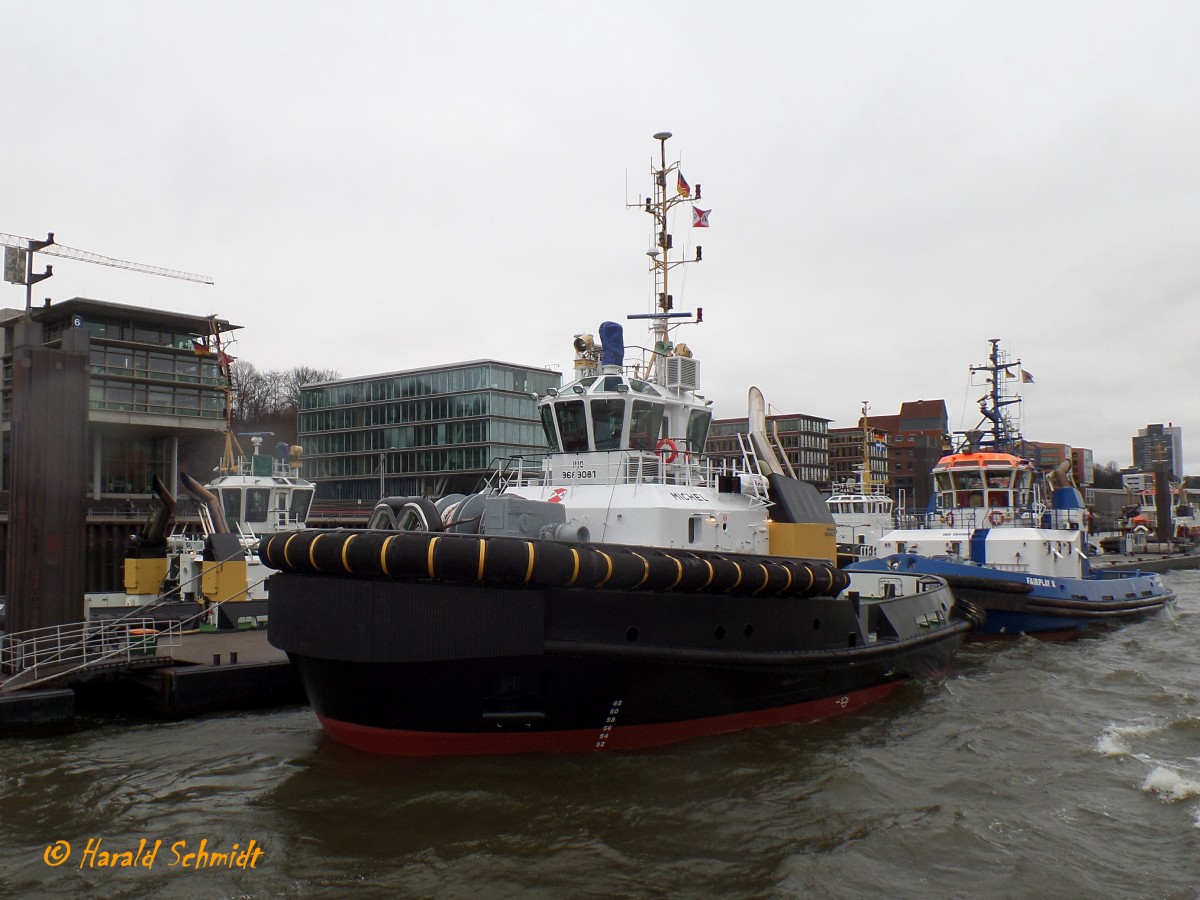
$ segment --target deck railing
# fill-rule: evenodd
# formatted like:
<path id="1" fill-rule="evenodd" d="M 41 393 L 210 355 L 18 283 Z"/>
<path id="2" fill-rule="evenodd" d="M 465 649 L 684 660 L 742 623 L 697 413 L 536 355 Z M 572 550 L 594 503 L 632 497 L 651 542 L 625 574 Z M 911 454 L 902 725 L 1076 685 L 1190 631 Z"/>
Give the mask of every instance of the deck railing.
<path id="1" fill-rule="evenodd" d="M 581 474 L 575 476 L 576 483 L 625 484 L 668 484 L 691 487 L 716 486 L 718 475 L 741 476 L 742 472 L 707 458 L 676 462 L 667 451 L 612 450 L 581 452 L 577 458 L 581 462 L 576 466 Z M 495 460 L 487 479 L 488 488 L 495 490 L 539 485 L 548 481 L 543 456 L 515 456 Z M 675 458 L 683 457 L 682 451 L 676 451 Z M 765 497 L 765 478 L 761 490 Z"/>
<path id="2" fill-rule="evenodd" d="M 163 626 L 152 618 L 125 618 L 111 621 L 95 621 L 47 627 L 9 634 L 0 637 L 0 669 L 8 678 L 0 687 L 2 691 L 50 676 L 107 665 L 124 663 L 156 656 L 159 647 L 180 647 L 180 633 L 176 628 L 159 629 Z"/>

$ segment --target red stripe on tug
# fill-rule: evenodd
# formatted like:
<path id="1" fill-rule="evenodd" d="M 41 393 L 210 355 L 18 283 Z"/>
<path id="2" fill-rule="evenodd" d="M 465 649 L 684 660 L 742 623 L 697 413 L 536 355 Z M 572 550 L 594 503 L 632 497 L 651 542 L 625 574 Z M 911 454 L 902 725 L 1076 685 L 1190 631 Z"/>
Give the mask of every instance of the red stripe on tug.
<path id="1" fill-rule="evenodd" d="M 589 730 L 490 733 L 405 731 L 353 724 L 317 715 L 326 734 L 334 740 L 358 749 L 379 754 L 414 757 L 498 755 L 556 752 L 595 752 L 603 750 L 635 750 L 655 748 L 695 738 L 766 726 L 814 721 L 856 711 L 891 694 L 904 680 L 897 680 L 847 694 L 804 703 L 749 712 L 657 724 L 622 726 L 618 723 Z"/>

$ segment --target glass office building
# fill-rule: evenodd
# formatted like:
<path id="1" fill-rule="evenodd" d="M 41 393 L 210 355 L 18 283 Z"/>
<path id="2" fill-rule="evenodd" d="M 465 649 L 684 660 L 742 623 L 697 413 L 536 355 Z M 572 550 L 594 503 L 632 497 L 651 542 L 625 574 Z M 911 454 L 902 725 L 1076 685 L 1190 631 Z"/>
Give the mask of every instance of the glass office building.
<path id="1" fill-rule="evenodd" d="M 561 373 L 491 360 L 476 361 L 312 384 L 301 388 L 297 441 L 304 449 L 304 476 L 318 482 L 318 500 L 373 503 L 382 496 L 441 496 L 475 491 L 498 460 L 517 455 L 536 455 L 548 449 L 537 411 L 536 397 L 561 386 Z"/>

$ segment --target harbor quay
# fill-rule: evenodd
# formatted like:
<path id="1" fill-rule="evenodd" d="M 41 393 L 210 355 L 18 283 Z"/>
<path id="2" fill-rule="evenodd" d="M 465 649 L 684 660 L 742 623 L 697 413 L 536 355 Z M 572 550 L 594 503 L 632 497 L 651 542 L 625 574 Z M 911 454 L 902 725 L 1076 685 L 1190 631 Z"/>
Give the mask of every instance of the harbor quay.
<path id="1" fill-rule="evenodd" d="M 268 644 L 266 628 L 210 632 L 195 632 L 179 635 L 178 646 L 157 648 L 154 654 L 120 661 L 107 668 L 89 667 L 88 671 L 47 677 L 43 683 L 5 692 L 5 678 L 0 674 L 0 737 L 67 730 L 88 721 L 116 715 L 150 719 L 181 719 L 205 714 L 302 705 L 307 701 L 297 674 L 284 653 Z"/>

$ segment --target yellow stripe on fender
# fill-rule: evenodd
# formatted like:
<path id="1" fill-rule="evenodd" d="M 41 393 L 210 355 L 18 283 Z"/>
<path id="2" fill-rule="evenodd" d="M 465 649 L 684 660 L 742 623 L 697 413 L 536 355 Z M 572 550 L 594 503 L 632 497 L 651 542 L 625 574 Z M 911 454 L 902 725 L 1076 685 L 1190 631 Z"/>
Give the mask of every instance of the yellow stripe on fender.
<path id="1" fill-rule="evenodd" d="M 292 565 L 288 557 L 288 548 L 293 540 L 295 540 L 299 534 L 299 532 L 295 532 L 286 539 L 283 549 L 283 562 L 290 567 Z"/>
<path id="2" fill-rule="evenodd" d="M 646 582 L 650 573 L 648 561 L 641 555 L 635 552 L 631 552 L 631 555 L 643 562 L 644 572 L 642 579 L 633 587 L 635 588 L 639 587 Z"/>
<path id="3" fill-rule="evenodd" d="M 315 560 L 314 552 L 317 544 L 323 535 L 318 533 L 314 537 L 310 544 L 308 554 L 308 558 L 313 570 L 319 572 L 320 570 Z"/>
<path id="4" fill-rule="evenodd" d="M 604 559 L 607 566 L 607 571 L 604 578 L 595 587 L 601 587 L 609 581 L 613 574 L 613 568 L 612 559 L 602 551 L 598 550 L 596 552 Z"/>
<path id="5" fill-rule="evenodd" d="M 390 543 L 396 539 L 397 535 L 392 535 L 385 539 L 380 551 L 380 567 L 384 575 L 391 576 L 392 573 L 388 569 L 386 557 L 387 551 Z"/>
<path id="6" fill-rule="evenodd" d="M 478 557 L 477 575 L 476 578 L 477 582 L 482 582 L 484 579 L 484 575 L 486 551 L 486 541 L 481 538 L 478 541 L 479 552 Z"/>
<path id="7" fill-rule="evenodd" d="M 672 590 L 681 582 L 683 575 L 683 567 L 681 561 L 674 556 L 668 557 L 676 564 L 678 572 L 675 581 L 665 590 Z"/>
<path id="8" fill-rule="evenodd" d="M 529 584 L 534 570 L 535 556 L 535 544 L 531 541 L 527 541 L 528 560 L 527 568 L 523 584 Z"/>
<path id="9" fill-rule="evenodd" d="M 570 551 L 573 558 L 573 568 L 571 577 L 567 584 L 567 587 L 573 585 L 578 577 L 580 572 L 580 557 L 578 551 L 571 547 Z"/>
<path id="10" fill-rule="evenodd" d="M 804 567 L 808 574 L 808 583 L 804 589 L 806 592 L 812 588 L 815 580 L 814 572 L 811 565 L 805 562 Z"/>
<path id="11" fill-rule="evenodd" d="M 765 563 L 760 563 L 759 566 L 762 570 L 764 575 L 764 581 L 760 588 L 752 592 L 751 596 L 755 596 L 761 591 L 765 589 L 769 583 L 770 577 L 769 571 Z"/>
<path id="12" fill-rule="evenodd" d="M 435 573 L 434 564 L 434 557 L 436 545 L 440 537 L 433 537 L 430 541 L 428 548 L 427 559 L 427 566 L 429 577 L 433 578 L 437 577 Z"/>
<path id="13" fill-rule="evenodd" d="M 341 560 L 343 568 L 348 574 L 354 574 L 348 562 L 348 548 L 350 544 L 357 536 L 357 534 L 350 534 L 344 542 L 341 551 Z"/>
<path id="14" fill-rule="evenodd" d="M 732 591 L 740 585 L 743 577 L 743 572 L 740 564 L 735 561 L 731 561 L 737 571 L 738 575 L 736 580 L 726 591 L 727 594 Z"/>
<path id="15" fill-rule="evenodd" d="M 706 589 L 713 580 L 715 576 L 715 570 L 710 560 L 702 558 L 701 561 L 707 566 L 709 574 L 707 580 L 700 586 L 698 590 L 702 591 Z"/>

